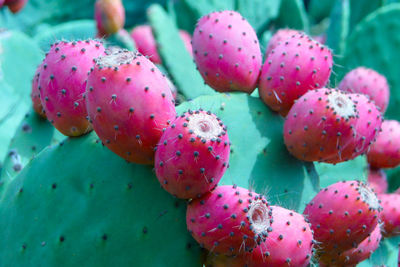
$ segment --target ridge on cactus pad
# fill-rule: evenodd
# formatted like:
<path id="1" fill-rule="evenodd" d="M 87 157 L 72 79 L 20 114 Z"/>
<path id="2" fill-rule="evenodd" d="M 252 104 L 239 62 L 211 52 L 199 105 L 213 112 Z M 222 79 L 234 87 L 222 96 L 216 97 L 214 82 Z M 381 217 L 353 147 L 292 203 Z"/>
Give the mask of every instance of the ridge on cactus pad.
<path id="1" fill-rule="evenodd" d="M 178 267 L 201 267 L 201 251 L 186 229 L 185 220 L 186 203 L 173 198 L 161 188 L 150 167 L 127 163 L 102 146 L 96 135 L 94 133 L 78 138 L 71 138 L 57 146 L 46 149 L 19 174 L 2 193 L 0 200 L 0 229 L 5 233 L 0 240 L 0 257 L 2 266 L 57 266 L 61 263 L 65 266 L 79 266 L 83 264 L 88 267 L 115 266 L 155 266 Z"/>

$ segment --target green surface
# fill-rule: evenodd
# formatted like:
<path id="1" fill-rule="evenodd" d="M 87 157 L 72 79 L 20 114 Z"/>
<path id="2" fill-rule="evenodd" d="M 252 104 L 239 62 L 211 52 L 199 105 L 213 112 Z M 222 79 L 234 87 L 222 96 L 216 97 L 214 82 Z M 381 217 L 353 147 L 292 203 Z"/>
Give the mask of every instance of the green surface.
<path id="1" fill-rule="evenodd" d="M 286 27 L 294 29 L 301 30 L 308 32 L 309 30 L 309 23 L 307 15 L 305 11 L 305 8 L 302 0 L 281 0 L 281 4 L 279 13 L 276 24 L 280 28 L 284 28 Z"/>
<path id="2" fill-rule="evenodd" d="M 1 266 L 142 266 L 201 267 L 201 251 L 186 229 L 185 219 L 186 203 L 174 198 L 161 188 L 153 172 L 151 167 L 129 164 L 112 153 L 99 142 L 93 133 L 79 138 L 72 138 L 59 145 L 44 150 L 15 177 L 0 197 L 0 227 L 2 234 L 0 241 Z"/>
<path id="3" fill-rule="evenodd" d="M 336 0 L 310 0 L 309 6 L 308 11 L 309 9 L 309 14 L 313 19 L 314 20 L 318 22 L 329 16 L 335 4 Z"/>
<path id="4" fill-rule="evenodd" d="M 318 178 L 314 172 L 312 165 L 306 169 L 304 164 L 290 155 L 283 142 L 283 119 L 278 115 L 270 111 L 259 98 L 255 98 L 243 93 L 233 93 L 199 97 L 192 101 L 184 103 L 177 107 L 178 115 L 189 109 L 195 110 L 201 108 L 217 114 L 228 128 L 227 132 L 231 143 L 231 150 L 229 167 L 220 183 L 227 185 L 236 184 L 242 187 L 253 189 L 257 192 L 266 194 L 268 199 L 274 204 L 279 204 L 292 209 L 301 210 L 305 202 L 309 201 L 315 193 L 314 185 L 318 191 Z"/>

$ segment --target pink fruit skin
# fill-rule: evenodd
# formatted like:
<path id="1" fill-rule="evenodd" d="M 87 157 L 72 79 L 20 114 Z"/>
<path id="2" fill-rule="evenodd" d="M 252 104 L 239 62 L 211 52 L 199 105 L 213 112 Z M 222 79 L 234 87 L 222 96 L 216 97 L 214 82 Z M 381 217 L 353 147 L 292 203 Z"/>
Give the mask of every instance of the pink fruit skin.
<path id="1" fill-rule="evenodd" d="M 306 161 L 328 161 L 332 163 L 337 163 L 347 160 L 341 156 L 341 150 L 356 140 L 353 134 L 353 129 L 356 124 L 356 118 L 357 114 L 354 101 L 349 98 L 349 96 L 337 90 L 323 88 L 314 90 L 308 92 L 296 101 L 286 118 L 284 125 L 284 139 L 286 146 L 291 154 L 297 158 Z"/>
<path id="2" fill-rule="evenodd" d="M 6 0 L 0 0 L 0 8 L 4 5 L 5 1 Z"/>
<path id="3" fill-rule="evenodd" d="M 385 120 L 382 124 L 382 131 L 378 135 L 375 143 L 371 145 L 367 154 L 368 163 L 369 163 L 371 167 L 378 168 L 394 168 L 400 164 L 400 122 L 393 120 Z"/>
<path id="4" fill-rule="evenodd" d="M 320 258 L 320 266 L 323 267 L 327 266 L 334 267 L 355 267 L 359 263 L 369 258 L 374 251 L 379 247 L 380 242 L 382 238 L 380 225 L 378 224 L 369 236 L 365 239 L 355 248 L 350 249 L 343 252 L 336 253 L 327 253 L 330 255 L 325 255 Z"/>
<path id="5" fill-rule="evenodd" d="M 68 42 L 58 42 L 52 45 L 51 49 L 44 60 L 40 71 L 39 86 L 41 101 L 47 117 L 50 122 L 63 134 L 69 136 L 78 136 L 86 133 L 92 129 L 87 118 L 87 112 L 85 102 L 85 91 L 87 75 L 89 71 L 94 65 L 94 59 L 104 54 L 105 50 L 101 42 L 90 40 L 86 41 Z"/>
<path id="6" fill-rule="evenodd" d="M 146 56 L 148 56 L 151 61 L 155 64 L 161 64 L 162 62 L 157 50 L 157 45 L 153 35 L 151 27 L 148 25 L 139 25 L 134 28 L 131 33 L 132 38 L 133 38 L 139 52 Z M 192 53 L 191 38 L 190 34 L 185 31 L 181 30 L 180 29 L 179 33 L 184 43 L 186 48 L 191 55 Z"/>
<path id="7" fill-rule="evenodd" d="M 281 29 L 276 32 L 271 38 L 268 43 L 268 45 L 266 50 L 265 55 L 268 55 L 278 44 L 279 43 L 291 38 L 293 35 L 297 35 L 301 34 L 301 32 L 297 30 L 286 28 L 285 29 Z"/>
<path id="8" fill-rule="evenodd" d="M 97 25 L 98 33 L 98 37 L 102 38 L 116 33 L 121 29 L 122 29 L 125 23 L 125 10 L 121 0 L 97 0 L 95 4 L 95 18 Z"/>
<path id="9" fill-rule="evenodd" d="M 9 10 L 13 13 L 17 13 L 18 12 L 25 6 L 28 1 L 29 0 L 5 0 L 4 5 L 8 6 Z"/>
<path id="10" fill-rule="evenodd" d="M 143 164 L 152 164 L 154 160 L 154 149 L 161 137 L 164 128 L 168 126 L 169 120 L 175 119 L 176 113 L 173 98 L 166 79 L 153 63 L 140 54 L 121 50 L 97 59 L 97 63 L 89 75 L 86 89 L 87 99 L 86 103 L 90 119 L 97 134 L 104 144 L 112 151 L 128 161 Z"/>
<path id="11" fill-rule="evenodd" d="M 210 193 L 205 195 L 201 198 L 194 200 L 188 205 L 186 217 L 187 228 L 197 242 L 203 247 L 212 252 L 219 253 L 226 255 L 235 255 L 242 254 L 246 251 L 255 247 L 256 243 L 255 239 L 263 239 L 271 222 L 270 211 L 268 204 L 264 197 L 246 189 L 234 186 L 219 186 Z M 253 220 L 258 221 L 256 225 Z"/>
<path id="12" fill-rule="evenodd" d="M 264 242 L 250 253 L 246 253 L 248 267 L 281 266 L 288 266 L 305 267 L 309 265 L 313 251 L 313 234 L 308 223 L 302 215 L 293 211 L 277 206 L 271 206 L 273 222 L 272 231 L 268 233 L 268 236 Z"/>
<path id="13" fill-rule="evenodd" d="M 371 98 L 380 109 L 383 115 L 386 110 L 389 102 L 390 90 L 386 78 L 375 71 L 364 67 L 359 67 L 354 69 L 347 73 L 339 85 L 339 89 L 351 93 L 359 93 L 367 95 Z"/>
<path id="14" fill-rule="evenodd" d="M 164 189 L 176 197 L 185 199 L 194 198 L 210 191 L 216 186 L 228 167 L 230 149 L 229 140 L 226 128 L 218 118 L 213 113 L 202 111 L 189 111 L 176 119 L 164 132 L 159 142 L 155 155 L 155 169 L 158 180 Z"/>
<path id="15" fill-rule="evenodd" d="M 263 101 L 273 110 L 280 113 L 282 116 L 286 116 L 294 102 L 308 91 L 314 89 L 324 87 L 328 81 L 332 68 L 332 54 L 329 49 L 304 34 L 298 34 L 291 37 L 287 40 L 278 44 L 268 55 L 266 60 L 262 68 L 259 85 L 259 94 Z"/>
<path id="16" fill-rule="evenodd" d="M 380 218 L 383 223 L 383 230 L 382 232 L 383 236 L 388 237 L 400 235 L 400 194 L 379 194 L 378 197 L 380 199 L 383 210 L 380 214 Z"/>
<path id="17" fill-rule="evenodd" d="M 354 244 L 358 244 L 368 236 L 375 228 L 378 222 L 378 215 L 381 208 L 375 194 L 369 187 L 358 181 L 346 181 L 333 184 L 320 191 L 305 208 L 304 214 L 311 224 L 315 240 L 320 243 L 319 247 L 322 252 L 334 249 L 343 251 L 352 248 Z"/>
<path id="18" fill-rule="evenodd" d="M 37 114 L 44 118 L 46 118 L 46 115 L 43 108 L 40 98 L 40 92 L 38 88 L 39 84 L 38 85 L 39 81 L 40 71 L 42 67 L 42 65 L 39 65 L 32 81 L 32 85 L 31 98 L 33 106 L 33 108 Z"/>
<path id="19" fill-rule="evenodd" d="M 369 186 L 373 189 L 375 193 L 379 194 L 383 194 L 387 192 L 388 187 L 387 176 L 385 172 L 381 169 L 373 169 L 369 168 L 368 173 L 368 182 Z"/>
<path id="20" fill-rule="evenodd" d="M 199 71 L 203 77 L 206 83 L 219 92 L 236 91 L 242 91 L 250 94 L 255 89 L 258 79 L 262 62 L 262 57 L 257 36 L 254 30 L 251 26 L 239 13 L 232 11 L 223 11 L 221 12 L 214 12 L 204 16 L 198 21 L 194 32 L 192 41 L 194 58 Z"/>
<path id="21" fill-rule="evenodd" d="M 373 101 L 369 100 L 368 96 L 360 94 L 349 94 L 348 96 L 355 102 L 358 113 L 357 119 L 353 133 L 353 137 L 355 138 L 340 150 L 342 160 L 349 160 L 367 152 L 370 145 L 375 141 L 378 134 L 381 128 L 383 117 Z M 332 161 L 327 160 L 326 162 L 334 163 L 337 161 Z"/>

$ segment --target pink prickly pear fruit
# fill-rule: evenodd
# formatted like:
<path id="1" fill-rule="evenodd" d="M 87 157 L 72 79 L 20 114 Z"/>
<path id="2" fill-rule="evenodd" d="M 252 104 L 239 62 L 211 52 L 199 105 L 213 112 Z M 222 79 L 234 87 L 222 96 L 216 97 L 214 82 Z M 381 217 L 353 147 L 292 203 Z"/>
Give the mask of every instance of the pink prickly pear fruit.
<path id="1" fill-rule="evenodd" d="M 121 29 L 122 29 L 125 23 L 125 10 L 123 4 L 121 0 L 97 0 L 95 4 L 95 18 L 97 25 L 98 37 L 102 38 L 116 33 Z"/>
<path id="2" fill-rule="evenodd" d="M 161 64 L 162 62 L 157 50 L 157 45 L 152 32 L 151 26 L 147 25 L 139 25 L 134 28 L 131 32 L 131 36 L 133 39 L 139 52 L 146 56 L 148 56 L 151 61 L 155 64 Z M 190 54 L 192 54 L 191 39 L 190 34 L 183 30 L 179 30 L 179 33 L 184 43 L 186 48 Z"/>
<path id="3" fill-rule="evenodd" d="M 281 29 L 276 32 L 271 38 L 268 43 L 268 45 L 265 53 L 266 57 L 271 51 L 275 49 L 278 44 L 287 40 L 288 39 L 290 39 L 293 35 L 297 35 L 302 34 L 302 32 L 297 30 L 286 28 L 285 29 Z"/>
<path id="4" fill-rule="evenodd" d="M 319 192 L 305 208 L 304 214 L 311 224 L 311 227 L 314 232 L 314 239 L 320 243 L 320 248 L 322 252 L 333 250 L 339 250 L 343 251 L 349 249 L 361 242 L 374 230 L 378 222 L 378 215 L 381 208 L 375 193 L 364 183 L 357 181 L 343 181 L 331 185 Z"/>
<path id="5" fill-rule="evenodd" d="M 199 197 L 215 188 L 225 172 L 228 166 L 230 149 L 229 140 L 226 128 L 218 117 L 210 112 L 189 110 L 189 111 L 180 116 L 166 129 L 162 135 L 156 150 L 155 157 L 155 169 L 158 180 L 164 189 L 176 197 L 187 199 Z"/>
<path id="6" fill-rule="evenodd" d="M 87 77 L 89 70 L 93 67 L 95 58 L 105 54 L 105 50 L 101 42 L 93 40 L 85 40 L 87 41 L 67 42 L 58 42 L 52 45 L 41 66 L 39 81 L 40 98 L 48 120 L 63 134 L 69 136 L 79 136 L 90 131 L 91 127 L 87 117 L 87 112 L 85 102 L 85 90 Z"/>
<path id="7" fill-rule="evenodd" d="M 369 186 L 373 189 L 376 194 L 383 194 L 387 192 L 388 187 L 387 176 L 385 172 L 381 169 L 377 169 L 369 168 L 368 171 L 368 182 Z"/>
<path id="8" fill-rule="evenodd" d="M 333 163 L 341 162 L 345 160 L 341 155 L 341 151 L 355 140 L 353 133 L 357 120 L 358 113 L 355 107 L 355 102 L 346 94 L 338 90 L 324 88 L 315 90 L 309 91 L 299 99 L 294 104 L 286 118 L 284 125 L 284 139 L 286 146 L 291 154 L 297 158 L 306 161 L 325 161 Z"/>
<path id="9" fill-rule="evenodd" d="M 244 266 L 250 267 L 246 262 L 245 258 L 242 255 L 228 256 L 221 254 L 208 253 L 206 261 L 205 266 L 206 267 L 246 267 Z"/>
<path id="10" fill-rule="evenodd" d="M 400 235 L 400 194 L 379 194 L 378 197 L 381 201 L 380 203 L 383 209 L 380 214 L 380 218 L 383 224 L 383 229 L 382 233 L 384 237 L 388 237 Z"/>
<path id="11" fill-rule="evenodd" d="M 25 6 L 28 1 L 29 0 L 5 0 L 4 3 L 4 5 L 8 6 L 9 10 L 13 13 L 17 13 L 18 12 Z"/>
<path id="12" fill-rule="evenodd" d="M 34 111 L 39 115 L 44 118 L 46 118 L 46 115 L 43 108 L 40 98 L 39 83 L 40 71 L 42 67 L 43 66 L 39 65 L 33 78 L 32 83 L 31 99 L 32 101 Z"/>
<path id="13" fill-rule="evenodd" d="M 354 69 L 347 73 L 340 83 L 339 85 L 339 89 L 350 93 L 359 93 L 367 95 L 373 100 L 383 114 L 386 110 L 389 102 L 390 91 L 388 83 L 385 77 L 374 70 L 363 67 L 359 67 Z"/>
<path id="14" fill-rule="evenodd" d="M 355 267 L 359 263 L 369 258 L 374 251 L 379 247 L 380 242 L 382 238 L 380 225 L 378 224 L 372 232 L 368 236 L 368 237 L 355 247 L 345 251 L 332 251 L 328 253 L 321 255 L 319 259 L 320 261 L 320 266 L 341 267 Z"/>
<path id="15" fill-rule="evenodd" d="M 287 209 L 277 206 L 271 206 L 273 222 L 272 229 L 268 234 L 267 240 L 251 251 L 246 253 L 247 263 L 246 261 L 248 267 L 278 266 L 288 266 L 305 267 L 309 265 L 313 251 L 313 234 L 308 223 L 303 216 L 303 215 Z"/>
<path id="16" fill-rule="evenodd" d="M 270 209 L 266 200 L 263 196 L 240 187 L 234 186 L 218 186 L 212 192 L 190 202 L 187 208 L 186 220 L 188 229 L 194 238 L 201 246 L 212 252 L 219 253 L 226 255 L 235 255 L 242 254 L 246 251 L 253 249 L 259 243 L 264 241 L 270 229 L 271 221 Z"/>
<path id="17" fill-rule="evenodd" d="M 273 110 L 279 113 L 285 117 L 296 100 L 310 90 L 324 87 L 328 81 L 332 68 L 332 54 L 330 50 L 316 41 L 304 34 L 297 34 L 284 41 L 279 43 L 268 55 L 261 72 L 259 84 L 259 94 L 263 101 Z"/>
<path id="18" fill-rule="evenodd" d="M 370 146 L 367 155 L 368 162 L 372 168 L 394 168 L 400 164 L 400 123 L 395 120 L 387 120 L 382 123 L 381 131 L 378 135 L 375 143 Z"/>
<path id="19" fill-rule="evenodd" d="M 176 113 L 173 98 L 166 79 L 156 66 L 143 55 L 123 50 L 119 50 L 96 59 L 96 64 L 89 74 L 86 90 L 86 103 L 90 120 L 96 133 L 105 145 L 112 151 L 128 161 L 143 164 L 152 164 L 154 160 L 154 149 L 161 137 L 163 131 L 168 125 L 170 120 L 175 119 Z"/>
<path id="20" fill-rule="evenodd" d="M 238 13 L 234 11 L 224 11 L 220 12 L 214 12 L 204 16 L 198 21 L 194 32 L 192 41 L 194 58 L 198 69 L 203 77 L 206 83 L 219 92 L 236 91 L 241 91 L 251 94 L 256 87 L 262 62 L 262 57 L 258 39 L 254 30 L 248 22 Z"/>
<path id="21" fill-rule="evenodd" d="M 340 151 L 340 158 L 344 161 L 352 159 L 364 153 L 366 153 L 370 145 L 375 141 L 376 137 L 381 129 L 383 118 L 380 112 L 376 106 L 373 101 L 369 100 L 368 96 L 360 94 L 349 94 L 348 96 L 355 102 L 357 113 L 358 111 L 357 120 L 355 126 L 353 129 L 353 141 L 342 147 Z M 328 160 L 325 162 L 332 163 L 336 163 L 336 158 L 332 161 Z"/>
<path id="22" fill-rule="evenodd" d="M 0 0 L 0 8 L 4 5 L 5 1 L 6 0 Z"/>

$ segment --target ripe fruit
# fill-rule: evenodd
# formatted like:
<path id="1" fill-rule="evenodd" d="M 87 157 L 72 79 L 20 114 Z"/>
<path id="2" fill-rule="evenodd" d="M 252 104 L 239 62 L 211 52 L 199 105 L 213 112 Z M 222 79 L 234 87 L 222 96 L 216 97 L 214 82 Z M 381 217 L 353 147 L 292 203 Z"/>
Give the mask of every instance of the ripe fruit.
<path id="1" fill-rule="evenodd" d="M 371 69 L 363 67 L 359 67 L 354 69 L 347 73 L 339 85 L 339 89 L 351 93 L 359 93 L 367 95 L 371 98 L 380 109 L 383 114 L 386 110 L 389 102 L 390 90 L 386 78 L 382 75 Z"/>
<path id="2" fill-rule="evenodd" d="M 135 53 L 124 50 L 119 50 L 97 59 L 94 69 L 90 72 L 86 89 L 87 99 L 87 107 L 90 119 L 97 134 L 104 144 L 112 151 L 128 161 L 143 164 L 152 164 L 154 159 L 154 149 L 162 134 L 163 130 L 176 115 L 173 98 L 166 79 L 153 63 L 139 53 Z"/>
<path id="3" fill-rule="evenodd" d="M 355 103 L 348 95 L 337 90 L 323 88 L 315 90 L 309 91 L 299 99 L 295 103 L 289 113 L 284 124 L 284 140 L 289 152 L 297 158 L 306 161 L 325 161 L 333 163 L 341 162 L 347 159 L 340 154 L 344 148 L 356 140 L 353 132 L 356 125 L 358 113 L 355 107 Z"/>
<path id="4" fill-rule="evenodd" d="M 257 36 L 254 30 L 248 22 L 238 13 L 234 11 L 223 11 L 219 12 L 214 12 L 204 16 L 198 21 L 194 32 L 192 41 L 194 58 L 198 69 L 207 84 L 219 92 L 236 91 L 241 91 L 251 93 L 255 89 L 258 79 L 262 62 L 262 57 Z"/>
<path id="5" fill-rule="evenodd" d="M 332 54 L 330 50 L 316 41 L 304 34 L 297 34 L 282 42 L 278 43 L 276 47 L 269 53 L 262 68 L 259 85 L 259 94 L 263 101 L 273 110 L 279 113 L 285 117 L 296 100 L 310 90 L 324 87 L 328 81 L 332 68 Z"/>
<path id="6" fill-rule="evenodd" d="M 381 169 L 377 169 L 369 168 L 368 171 L 368 182 L 369 186 L 373 189 L 376 194 L 383 194 L 387 192 L 388 186 L 387 177 L 385 172 Z"/>
<path id="7" fill-rule="evenodd" d="M 368 236 L 374 229 L 378 222 L 378 215 L 381 208 L 378 199 L 373 191 L 364 183 L 357 181 L 343 181 L 331 185 L 319 192 L 305 208 L 304 214 L 311 224 L 315 240 L 320 243 L 319 247 L 322 252 L 328 252 L 333 249 L 342 251 L 353 248 L 354 244 L 358 244 Z"/>
<path id="8" fill-rule="evenodd" d="M 393 120 L 387 120 L 382 123 L 382 131 L 378 135 L 375 143 L 371 145 L 367 154 L 368 163 L 375 168 L 394 168 L 400 164 L 400 122 Z"/>
<path id="9" fill-rule="evenodd" d="M 48 120 L 63 134 L 69 136 L 78 136 L 86 133 L 92 129 L 87 118 L 87 112 L 85 102 L 85 91 L 87 75 L 94 64 L 94 59 L 105 54 L 105 50 L 101 42 L 93 40 L 85 40 L 87 41 L 68 42 L 64 41 L 58 42 L 52 45 L 41 66 L 39 81 L 40 98 Z"/>
<path id="10" fill-rule="evenodd" d="M 125 23 L 125 10 L 121 0 L 97 0 L 95 4 L 95 17 L 97 25 L 98 33 L 98 37 L 105 37 L 117 33 L 121 29 L 122 29 Z"/>
<path id="11" fill-rule="evenodd" d="M 43 66 L 39 65 L 33 78 L 32 82 L 31 101 L 32 99 L 33 108 L 37 114 L 44 118 L 46 118 L 46 115 L 43 108 L 40 98 L 40 92 L 38 88 L 40 86 L 38 85 L 39 81 L 40 71 L 42 67 Z"/>
<path id="12" fill-rule="evenodd" d="M 210 191 L 216 186 L 228 167 L 230 150 L 228 134 L 225 127 L 220 119 L 210 112 L 190 110 L 179 117 L 164 131 L 158 144 L 155 156 L 155 168 L 157 177 L 163 188 L 179 198 L 194 198 Z"/>
<path id="13" fill-rule="evenodd" d="M 236 186 L 218 186 L 216 189 L 200 198 L 194 200 L 188 205 L 186 219 L 188 230 L 200 245 L 212 252 L 228 255 L 232 255 L 239 254 L 254 248 L 256 245 L 264 240 L 271 224 L 271 220 L 270 209 L 267 202 L 263 196 L 258 194 Z"/>
<path id="14" fill-rule="evenodd" d="M 26 4 L 28 0 L 5 0 L 4 5 L 7 6 L 12 13 L 16 13 L 20 11 Z"/>
<path id="15" fill-rule="evenodd" d="M 279 44 L 277 43 L 283 42 L 295 35 L 301 34 L 301 32 L 297 30 L 285 28 L 286 29 L 279 29 L 271 38 L 268 43 L 267 49 L 266 50 L 265 55 L 267 55 Z"/>
<path id="16" fill-rule="evenodd" d="M 380 218 L 383 223 L 383 229 L 382 233 L 384 237 L 396 236 L 400 234 L 400 194 L 381 194 L 377 196 L 380 199 L 383 210 L 380 214 Z"/>

